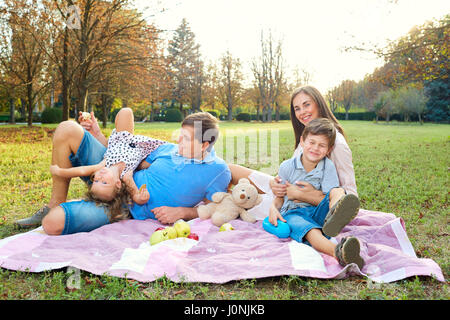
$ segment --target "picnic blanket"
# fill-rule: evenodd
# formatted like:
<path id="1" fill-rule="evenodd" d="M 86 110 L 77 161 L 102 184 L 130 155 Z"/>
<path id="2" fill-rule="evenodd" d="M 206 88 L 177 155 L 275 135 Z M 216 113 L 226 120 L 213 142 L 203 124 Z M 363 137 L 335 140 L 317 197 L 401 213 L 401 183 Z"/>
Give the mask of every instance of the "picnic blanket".
<path id="1" fill-rule="evenodd" d="M 238 219 L 231 222 L 235 230 L 222 232 L 208 220 L 195 219 L 190 221 L 191 231 L 199 235 L 199 241 L 185 238 L 179 238 L 165 241 L 153 246 L 149 245 L 149 237 L 156 228 L 162 226 L 157 220 L 127 220 L 107 225 L 87 233 L 59 236 L 48 236 L 39 228 L 0 240 L 0 268 L 33 272 L 71 267 L 77 268 L 98 275 L 106 274 L 146 282 L 150 282 L 164 276 L 176 282 L 193 282 L 224 283 L 234 280 L 289 275 L 328 279 L 342 279 L 352 275 L 366 276 L 374 282 L 390 282 L 417 275 L 431 276 L 441 281 L 445 281 L 440 267 L 431 259 L 418 258 L 406 234 L 403 220 L 390 213 L 376 212 L 361 209 L 356 217 L 333 241 L 337 242 L 343 236 L 354 235 L 360 239 L 362 256 L 366 262 L 361 271 L 354 263 L 342 268 L 334 258 L 319 253 L 309 246 L 289 239 L 280 239 L 264 230 L 261 221 L 251 224 Z"/>

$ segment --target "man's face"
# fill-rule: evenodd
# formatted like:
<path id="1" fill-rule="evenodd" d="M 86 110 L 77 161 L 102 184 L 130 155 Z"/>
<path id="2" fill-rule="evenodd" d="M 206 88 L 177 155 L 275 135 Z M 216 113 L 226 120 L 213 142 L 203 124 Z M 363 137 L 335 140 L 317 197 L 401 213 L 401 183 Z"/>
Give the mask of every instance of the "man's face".
<path id="1" fill-rule="evenodd" d="M 177 141 L 179 149 L 178 151 L 181 156 L 188 158 L 193 158 L 200 159 L 203 157 L 203 153 L 208 146 L 207 142 L 201 144 L 201 129 L 194 128 L 193 126 L 186 125 L 181 128 L 180 134 Z"/>

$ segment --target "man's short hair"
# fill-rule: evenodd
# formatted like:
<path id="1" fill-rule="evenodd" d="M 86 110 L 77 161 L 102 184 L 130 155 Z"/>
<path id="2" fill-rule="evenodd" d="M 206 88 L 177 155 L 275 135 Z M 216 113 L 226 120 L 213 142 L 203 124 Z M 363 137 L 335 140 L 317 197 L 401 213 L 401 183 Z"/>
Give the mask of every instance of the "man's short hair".
<path id="1" fill-rule="evenodd" d="M 333 147 L 335 143 L 336 137 L 336 129 L 333 122 L 326 118 L 319 118 L 311 121 L 306 125 L 302 134 L 303 141 L 309 134 L 316 135 L 323 135 L 327 137 L 329 142 L 329 147 Z"/>
<path id="2" fill-rule="evenodd" d="M 218 119 L 213 116 L 207 112 L 198 112 L 189 115 L 183 120 L 181 125 L 185 127 L 185 125 L 194 127 L 194 134 L 196 139 L 201 143 L 205 142 L 209 142 L 210 148 L 216 142 L 219 136 Z M 200 132 L 196 132 L 197 128 L 201 128 L 201 137 Z"/>

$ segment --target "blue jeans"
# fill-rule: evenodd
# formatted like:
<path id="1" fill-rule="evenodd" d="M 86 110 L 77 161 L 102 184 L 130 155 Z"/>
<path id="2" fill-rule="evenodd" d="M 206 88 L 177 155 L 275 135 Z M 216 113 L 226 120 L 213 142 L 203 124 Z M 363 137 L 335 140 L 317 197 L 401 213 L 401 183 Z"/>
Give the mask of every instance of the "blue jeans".
<path id="1" fill-rule="evenodd" d="M 71 201 L 60 204 L 65 213 L 65 224 L 62 234 L 70 234 L 80 232 L 88 232 L 111 222 L 103 207 L 94 205 L 95 203 L 82 200 L 80 201 Z M 107 148 L 104 146 L 88 132 L 85 130 L 84 135 L 76 154 L 71 154 L 69 157 L 73 167 L 84 166 L 96 164 L 102 161 Z M 91 184 L 90 177 L 80 177 L 86 184 Z"/>
<path id="2" fill-rule="evenodd" d="M 276 227 L 272 225 L 268 221 L 268 217 L 264 219 L 263 225 L 265 230 L 282 238 L 287 238 L 287 232 L 290 232 L 288 236 L 299 242 L 302 242 L 309 245 L 308 241 L 304 240 L 304 236 L 311 230 L 315 228 L 322 229 L 326 215 L 329 211 L 329 193 L 327 193 L 323 200 L 319 204 L 318 206 L 302 207 L 293 209 L 286 212 L 283 216 L 287 222 L 277 221 L 278 226 Z M 325 237 L 329 238 L 326 234 Z"/>

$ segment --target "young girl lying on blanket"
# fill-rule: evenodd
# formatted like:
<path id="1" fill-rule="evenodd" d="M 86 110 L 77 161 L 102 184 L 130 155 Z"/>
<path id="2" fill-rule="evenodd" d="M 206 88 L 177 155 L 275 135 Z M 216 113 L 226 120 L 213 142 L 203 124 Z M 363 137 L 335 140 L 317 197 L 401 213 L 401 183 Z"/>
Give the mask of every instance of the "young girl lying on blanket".
<path id="1" fill-rule="evenodd" d="M 309 122 L 302 133 L 300 141 L 302 150 L 299 155 L 285 161 L 280 165 L 279 176 L 287 186 L 287 194 L 283 197 L 275 197 L 268 216 L 262 223 L 265 230 L 282 238 L 290 237 L 299 242 L 304 242 L 311 245 L 314 249 L 334 257 L 344 266 L 351 263 L 356 263 L 361 270 L 365 262 L 360 256 L 360 247 L 358 239 L 354 237 L 343 238 L 338 246 L 328 239 L 335 236 L 357 215 L 359 208 L 359 198 L 353 194 L 346 194 L 344 189 L 340 188 L 336 169 L 332 161 L 326 157 L 333 147 L 336 137 L 336 129 L 332 121 L 325 118 L 318 118 Z M 293 185 L 296 181 L 305 181 L 311 184 L 314 188 L 323 192 L 327 196 L 316 206 L 295 200 L 298 189 Z"/>
<path id="2" fill-rule="evenodd" d="M 90 176 L 92 182 L 88 187 L 87 199 L 99 202 L 109 203 L 118 198 L 126 199 L 128 195 L 136 203 L 143 204 L 148 201 L 150 196 L 146 188 L 142 187 L 138 190 L 133 178 L 133 172 L 137 169 L 143 169 L 149 167 L 149 163 L 145 161 L 146 157 L 160 146 L 167 142 L 140 135 L 134 135 L 134 117 L 126 113 L 119 112 L 116 117 L 115 122 L 115 126 L 108 140 L 108 144 L 103 161 L 95 165 L 66 168 L 61 168 L 55 164 L 50 167 L 50 172 L 54 175 L 67 178 Z M 131 201 L 125 201 L 126 204 Z"/>

